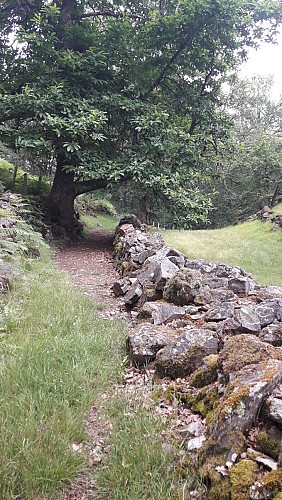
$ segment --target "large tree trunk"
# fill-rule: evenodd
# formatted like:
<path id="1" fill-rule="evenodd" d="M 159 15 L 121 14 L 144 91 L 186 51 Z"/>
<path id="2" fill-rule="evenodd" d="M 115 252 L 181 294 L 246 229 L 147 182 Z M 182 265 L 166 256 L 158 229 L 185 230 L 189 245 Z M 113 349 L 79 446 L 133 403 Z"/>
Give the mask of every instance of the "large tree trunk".
<path id="1" fill-rule="evenodd" d="M 108 182 L 106 179 L 92 179 L 85 181 L 76 181 L 74 178 L 74 173 L 67 173 L 64 169 L 64 165 L 65 157 L 62 155 L 57 155 L 57 167 L 53 183 L 50 194 L 46 202 L 46 207 L 52 223 L 60 225 L 71 235 L 76 235 L 80 233 L 83 227 L 82 223 L 78 219 L 75 214 L 74 205 L 74 200 L 78 195 L 106 187 Z"/>
<path id="2" fill-rule="evenodd" d="M 77 232 L 79 224 L 75 216 L 74 207 L 74 200 L 76 196 L 74 177 L 72 173 L 65 172 L 63 168 L 63 158 L 58 155 L 57 162 L 57 167 L 51 191 L 46 203 L 46 207 L 52 223 L 60 224 L 68 233 L 73 233 Z"/>

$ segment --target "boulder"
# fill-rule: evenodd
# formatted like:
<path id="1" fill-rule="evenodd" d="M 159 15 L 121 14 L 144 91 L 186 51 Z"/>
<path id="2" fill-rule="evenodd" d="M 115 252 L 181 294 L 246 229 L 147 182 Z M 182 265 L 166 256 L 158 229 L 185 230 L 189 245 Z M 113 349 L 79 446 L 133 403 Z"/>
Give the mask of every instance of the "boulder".
<path id="1" fill-rule="evenodd" d="M 173 379 L 189 375 L 195 371 L 202 363 L 203 358 L 211 354 L 217 354 L 218 350 L 218 343 L 217 334 L 213 331 L 206 329 L 190 329 L 185 332 L 173 342 L 158 352 L 156 359 L 156 373 L 161 377 L 170 377 Z"/>
<path id="2" fill-rule="evenodd" d="M 199 292 L 202 282 L 202 278 L 201 274 L 197 271 L 192 270 L 183 268 L 176 273 L 168 282 L 164 290 L 164 294 L 163 295 L 164 299 L 177 305 L 183 306 L 192 303 Z"/>
<path id="3" fill-rule="evenodd" d="M 166 327 L 156 327 L 149 323 L 144 323 L 131 332 L 127 340 L 127 346 L 132 360 L 135 366 L 144 366 L 155 359 L 156 353 L 171 342 L 177 335 L 175 331 L 167 329 Z"/>
<path id="4" fill-rule="evenodd" d="M 143 305 L 138 314 L 137 319 L 152 319 L 152 322 L 157 325 L 164 324 L 171 322 L 176 319 L 183 318 L 186 314 L 186 309 L 182 307 L 173 305 L 168 303 L 160 302 L 148 302 Z"/>

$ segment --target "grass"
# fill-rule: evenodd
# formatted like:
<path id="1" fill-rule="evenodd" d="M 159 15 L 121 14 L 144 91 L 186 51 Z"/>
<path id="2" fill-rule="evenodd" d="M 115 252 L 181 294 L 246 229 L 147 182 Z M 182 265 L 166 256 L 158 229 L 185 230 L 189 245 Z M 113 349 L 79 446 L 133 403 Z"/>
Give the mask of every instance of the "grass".
<path id="1" fill-rule="evenodd" d="M 277 285 L 282 286 L 282 260 L 281 256 L 282 240 L 282 230 L 275 232 L 270 232 L 273 225 L 269 222 L 249 221 L 242 224 L 214 230 L 180 231 L 161 231 L 167 245 L 175 247 L 192 259 L 202 258 L 209 261 L 220 261 L 228 264 L 241 266 L 262 284 Z M 276 213 L 282 213 L 282 203 L 275 208 Z"/>
<path id="2" fill-rule="evenodd" d="M 17 285 L 7 305 L 6 324 L 1 333 L 1 361 L 0 384 L 1 413 L 0 418 L 0 499 L 23 498 L 51 498 L 63 483 L 67 483 L 84 467 L 82 455 L 72 453 L 72 443 L 85 440 L 84 425 L 85 416 L 97 394 L 110 386 L 122 370 L 124 355 L 124 326 L 117 322 L 111 323 L 102 319 L 95 314 L 95 307 L 92 301 L 72 288 L 62 274 L 41 263 L 33 263 L 32 268 Z"/>
<path id="3" fill-rule="evenodd" d="M 112 500 L 158 500 L 178 498 L 175 494 L 179 487 L 177 479 L 174 473 L 172 452 L 163 452 L 161 436 L 165 431 L 166 426 L 160 417 L 156 415 L 152 409 L 144 403 L 144 394 L 128 395 L 124 394 L 115 394 L 113 399 L 108 408 L 113 426 L 113 431 L 108 460 L 101 474 L 101 484 L 108 498 Z"/>
<path id="4" fill-rule="evenodd" d="M 114 217 L 110 215 L 104 214 L 99 214 L 95 217 L 87 215 L 83 215 L 82 214 L 81 219 L 85 226 L 86 231 L 95 230 L 100 230 L 111 231 L 115 230 L 117 226 L 119 221 Z"/>
<path id="5" fill-rule="evenodd" d="M 101 485 L 96 497 L 116 499 L 169 498 L 173 480 L 169 457 L 161 448 L 163 424 L 157 419 L 152 419 L 152 409 L 143 407 L 142 397 L 134 402 L 134 418 L 128 418 L 128 408 L 131 404 L 126 396 L 122 401 L 111 389 L 117 380 L 121 379 L 124 368 L 125 354 L 125 325 L 118 321 L 113 322 L 101 319 L 96 313 L 97 307 L 91 300 L 71 286 L 65 275 L 56 271 L 48 259 L 43 262 L 26 260 L 25 272 L 14 284 L 14 289 L 2 313 L 0 372 L 0 447 L 0 498 L 4 500 L 20 498 L 44 500 L 59 498 L 60 491 L 73 481 L 75 476 L 87 469 L 84 453 L 73 453 L 72 445 L 82 443 L 88 439 L 84 429 L 85 418 L 94 401 L 99 402 L 103 393 L 111 393 L 109 405 L 105 412 L 105 419 L 114 422 L 107 462 L 107 474 L 103 466 L 97 475 Z"/>

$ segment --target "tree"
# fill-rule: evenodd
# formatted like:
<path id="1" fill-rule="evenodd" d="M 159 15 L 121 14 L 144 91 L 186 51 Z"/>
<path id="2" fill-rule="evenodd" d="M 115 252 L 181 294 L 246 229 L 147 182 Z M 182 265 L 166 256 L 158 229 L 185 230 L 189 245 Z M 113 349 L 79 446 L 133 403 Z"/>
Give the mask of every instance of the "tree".
<path id="1" fill-rule="evenodd" d="M 80 194 L 132 179 L 160 194 L 175 213 L 181 212 L 186 225 L 206 217 L 210 205 L 208 197 L 201 194 L 200 184 L 213 170 L 226 136 L 226 121 L 218 112 L 221 81 L 225 74 L 245 56 L 245 48 L 262 39 L 272 39 L 281 16 L 280 1 L 212 0 L 169 0 L 156 3 L 146 0 L 108 2 L 103 0 L 94 4 L 85 0 L 60 0 L 57 4 L 40 0 L 3 0 L 0 12 L 0 23 L 3 27 L 1 40 L 2 78 L 0 108 L 2 141 L 53 159 L 56 167 L 52 189 L 47 204 L 54 218 L 69 230 L 74 228 L 74 198 Z"/>
<path id="2" fill-rule="evenodd" d="M 243 219 L 255 213 L 265 205 L 273 206 L 281 193 L 282 187 L 281 165 L 282 161 L 282 129 L 281 125 L 282 111 L 282 99 L 277 103 L 272 100 L 271 95 L 273 80 L 271 76 L 265 77 L 257 75 L 251 78 L 236 79 L 231 86 L 227 107 L 233 120 L 233 126 L 230 138 L 230 151 L 219 165 L 220 175 L 217 185 L 217 195 L 214 200 L 216 209 L 211 219 L 213 225 L 224 225 L 232 223 L 239 219 Z"/>

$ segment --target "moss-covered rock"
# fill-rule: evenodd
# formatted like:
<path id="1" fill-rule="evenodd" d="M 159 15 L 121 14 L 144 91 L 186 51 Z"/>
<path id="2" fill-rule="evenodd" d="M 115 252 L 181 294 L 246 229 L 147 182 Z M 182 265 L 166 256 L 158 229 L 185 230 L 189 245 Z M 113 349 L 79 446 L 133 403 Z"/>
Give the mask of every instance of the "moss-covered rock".
<path id="1" fill-rule="evenodd" d="M 266 430 L 263 430 L 258 433 L 257 438 L 257 443 L 263 453 L 269 456 L 275 460 L 278 460 L 279 455 L 280 451 L 281 443 L 279 440 L 275 439 L 268 434 Z"/>
<path id="2" fill-rule="evenodd" d="M 230 338 L 226 341 L 223 349 L 220 354 L 220 362 L 222 366 L 224 374 L 228 374 L 236 372 L 240 370 L 247 365 L 256 364 L 269 359 L 275 359 L 282 360 L 282 350 L 269 345 L 263 342 L 253 335 L 242 334 Z"/>
<path id="3" fill-rule="evenodd" d="M 216 381 L 218 376 L 218 368 L 219 364 L 218 359 L 218 355 L 212 354 L 202 359 L 203 364 L 194 372 L 189 380 L 190 385 L 194 387 L 200 388 L 208 385 Z"/>
<path id="4" fill-rule="evenodd" d="M 231 489 L 231 500 L 249 500 L 249 489 L 254 483 L 259 469 L 257 464 L 251 460 L 241 460 L 239 463 L 233 466 L 230 473 Z"/>

